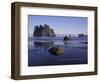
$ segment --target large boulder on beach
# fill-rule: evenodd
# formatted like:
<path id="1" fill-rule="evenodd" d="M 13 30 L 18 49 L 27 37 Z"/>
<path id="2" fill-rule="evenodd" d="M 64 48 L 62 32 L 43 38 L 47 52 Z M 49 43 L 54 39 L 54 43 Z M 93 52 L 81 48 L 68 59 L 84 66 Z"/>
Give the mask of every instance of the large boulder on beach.
<path id="1" fill-rule="evenodd" d="M 61 47 L 53 47 L 48 50 L 52 55 L 57 55 L 55 56 L 62 55 L 64 54 L 64 49 Z"/>

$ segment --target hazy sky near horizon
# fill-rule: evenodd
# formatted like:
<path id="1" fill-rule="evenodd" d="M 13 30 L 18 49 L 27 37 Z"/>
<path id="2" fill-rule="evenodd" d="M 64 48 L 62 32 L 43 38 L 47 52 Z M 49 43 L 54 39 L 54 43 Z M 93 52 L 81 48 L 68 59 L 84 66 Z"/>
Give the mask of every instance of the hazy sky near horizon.
<path id="1" fill-rule="evenodd" d="M 86 17 L 77 17 L 63 16 L 47 16 L 43 15 L 45 16 L 41 15 L 29 15 L 28 18 L 28 30 L 29 36 L 33 34 L 34 30 L 34 26 L 37 25 L 41 25 L 39 24 L 43 25 L 46 24 L 50 26 L 52 28 L 53 28 L 56 34 L 77 34 L 82 33 L 87 34 L 88 24 L 88 18 Z"/>

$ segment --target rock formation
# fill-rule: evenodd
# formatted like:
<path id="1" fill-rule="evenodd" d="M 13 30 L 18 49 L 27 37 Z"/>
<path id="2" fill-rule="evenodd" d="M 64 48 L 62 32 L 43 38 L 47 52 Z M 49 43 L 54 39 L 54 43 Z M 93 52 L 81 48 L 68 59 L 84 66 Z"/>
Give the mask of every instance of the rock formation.
<path id="1" fill-rule="evenodd" d="M 80 38 L 87 37 L 87 35 L 83 34 L 79 34 L 78 37 Z"/>
<path id="2" fill-rule="evenodd" d="M 70 40 L 69 39 L 68 35 L 67 37 L 66 35 L 63 40 L 66 41 Z"/>
<path id="3" fill-rule="evenodd" d="M 39 25 L 35 26 L 33 34 L 33 36 L 38 36 L 36 37 L 40 36 L 38 37 L 45 36 L 52 36 L 52 37 L 56 36 L 56 35 L 53 29 L 51 29 L 49 25 L 45 24 L 43 25 L 37 26 Z"/>
<path id="4" fill-rule="evenodd" d="M 65 54 L 64 53 L 64 49 L 60 47 L 53 47 L 48 50 L 51 54 L 56 56 L 61 55 Z"/>

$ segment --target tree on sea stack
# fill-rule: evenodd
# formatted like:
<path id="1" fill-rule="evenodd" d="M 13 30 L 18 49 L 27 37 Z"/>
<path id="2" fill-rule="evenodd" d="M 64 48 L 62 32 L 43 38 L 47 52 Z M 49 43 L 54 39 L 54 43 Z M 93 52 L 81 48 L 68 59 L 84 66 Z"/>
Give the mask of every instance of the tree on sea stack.
<path id="1" fill-rule="evenodd" d="M 48 36 L 55 37 L 56 35 L 54 31 L 49 25 L 45 24 L 43 25 L 37 26 L 39 25 L 34 26 L 34 29 L 33 36 L 39 37 L 44 36 Z"/>

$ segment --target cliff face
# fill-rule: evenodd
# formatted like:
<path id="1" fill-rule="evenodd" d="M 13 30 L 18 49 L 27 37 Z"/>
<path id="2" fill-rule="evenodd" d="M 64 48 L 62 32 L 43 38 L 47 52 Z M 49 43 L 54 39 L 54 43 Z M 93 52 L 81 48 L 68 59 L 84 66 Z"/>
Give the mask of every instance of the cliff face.
<path id="1" fill-rule="evenodd" d="M 56 35 L 53 29 L 52 29 L 48 26 L 50 25 L 44 24 L 44 26 L 40 25 L 41 26 L 36 25 L 38 26 L 35 26 L 33 34 L 33 36 L 52 36 L 52 37 L 56 36 Z"/>

